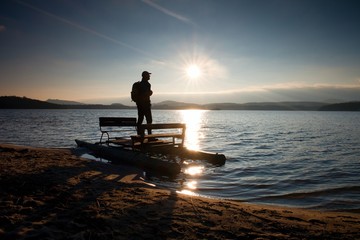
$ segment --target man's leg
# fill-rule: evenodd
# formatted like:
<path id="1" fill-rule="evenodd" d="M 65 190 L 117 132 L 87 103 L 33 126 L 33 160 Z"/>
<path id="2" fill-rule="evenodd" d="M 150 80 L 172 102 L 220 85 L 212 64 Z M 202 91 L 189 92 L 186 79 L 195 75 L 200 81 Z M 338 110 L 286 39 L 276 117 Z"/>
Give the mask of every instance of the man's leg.
<path id="1" fill-rule="evenodd" d="M 144 113 L 146 120 L 147 124 L 151 124 L 152 122 L 152 118 L 151 105 L 150 105 L 145 108 L 147 109 L 144 109 Z M 148 131 L 148 134 L 151 134 L 152 133 L 151 129 L 146 130 Z"/>
<path id="2" fill-rule="evenodd" d="M 139 105 L 137 105 L 138 115 L 137 127 L 137 131 L 138 135 L 142 134 L 139 132 L 139 128 L 141 125 L 144 119 L 144 110 L 143 106 Z"/>

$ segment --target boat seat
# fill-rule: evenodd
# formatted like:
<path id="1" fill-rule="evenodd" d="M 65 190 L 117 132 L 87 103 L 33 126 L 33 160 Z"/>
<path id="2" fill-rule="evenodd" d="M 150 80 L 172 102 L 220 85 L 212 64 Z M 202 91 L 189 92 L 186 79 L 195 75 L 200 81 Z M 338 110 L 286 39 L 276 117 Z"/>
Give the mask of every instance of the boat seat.
<path id="1" fill-rule="evenodd" d="M 131 136 L 132 144 L 133 148 L 140 146 L 140 148 L 151 147 L 155 147 L 160 144 L 170 144 L 174 146 L 183 146 L 184 142 L 186 128 L 186 124 L 180 123 L 161 123 L 157 124 L 144 124 L 138 127 L 138 131 L 140 134 Z M 144 134 L 149 128 L 152 132 L 152 134 Z M 158 131 L 155 133 L 153 132 Z"/>
<path id="2" fill-rule="evenodd" d="M 131 139 L 127 136 L 129 136 L 135 132 L 136 132 L 136 118 L 128 117 L 100 117 L 99 120 L 99 124 L 101 135 L 100 139 L 99 144 L 103 144 L 105 143 L 107 144 L 112 143 L 120 145 L 127 145 L 127 144 L 131 146 Z M 103 140 L 104 136 L 105 135 L 107 136 L 106 140 Z M 119 135 L 120 131 L 122 133 L 120 137 Z"/>

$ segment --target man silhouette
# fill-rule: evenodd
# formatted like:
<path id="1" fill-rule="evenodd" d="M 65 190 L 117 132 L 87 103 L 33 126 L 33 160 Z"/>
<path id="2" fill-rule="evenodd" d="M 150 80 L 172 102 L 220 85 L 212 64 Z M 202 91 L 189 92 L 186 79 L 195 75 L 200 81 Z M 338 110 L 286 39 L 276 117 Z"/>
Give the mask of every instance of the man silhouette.
<path id="1" fill-rule="evenodd" d="M 142 123 L 145 116 L 147 124 L 151 124 L 152 123 L 152 119 L 151 104 L 150 97 L 153 93 L 151 89 L 151 85 L 149 82 L 151 73 L 147 71 L 143 71 L 142 74 L 142 79 L 139 84 L 138 89 L 138 99 L 136 102 L 138 113 L 138 120 L 137 124 L 139 129 L 139 127 Z M 148 129 L 148 134 L 151 134 L 151 129 Z M 138 134 L 140 134 L 139 130 Z"/>

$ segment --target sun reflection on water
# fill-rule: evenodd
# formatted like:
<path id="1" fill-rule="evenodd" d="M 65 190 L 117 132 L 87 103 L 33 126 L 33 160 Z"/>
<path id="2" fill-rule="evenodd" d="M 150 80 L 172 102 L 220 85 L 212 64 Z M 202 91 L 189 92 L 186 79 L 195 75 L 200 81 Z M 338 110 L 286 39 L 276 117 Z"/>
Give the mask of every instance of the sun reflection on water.
<path id="1" fill-rule="evenodd" d="M 184 173 L 190 175 L 199 175 L 203 173 L 204 167 L 205 166 L 190 166 L 186 168 L 185 167 Z"/>
<path id="2" fill-rule="evenodd" d="M 197 189 L 197 181 L 193 180 L 191 181 L 186 184 L 187 188 L 192 189 Z"/>
<path id="3" fill-rule="evenodd" d="M 194 192 L 198 187 L 197 188 L 198 183 L 196 176 L 202 175 L 204 171 L 204 166 L 194 165 L 185 162 L 185 165 L 189 165 L 185 167 L 183 173 L 191 177 L 186 182 L 181 184 L 182 186 L 182 188 L 178 193 L 189 195 L 196 195 L 196 193 Z"/>
<path id="4" fill-rule="evenodd" d="M 195 150 L 200 150 L 200 142 L 199 140 L 201 136 L 200 130 L 206 110 L 181 110 L 180 113 L 181 113 L 182 121 L 186 124 L 185 145 L 188 149 Z"/>
<path id="5" fill-rule="evenodd" d="M 206 110 L 179 110 L 181 116 L 182 122 L 186 124 L 185 143 L 186 148 L 193 150 L 200 150 L 200 139 L 203 137 L 201 131 L 202 125 L 205 119 L 204 118 Z M 185 183 L 182 185 L 181 190 L 177 191 L 179 193 L 193 196 L 198 195 L 194 192 L 198 187 L 198 182 L 195 177 L 203 174 L 204 170 L 204 166 L 198 165 L 194 165 L 193 163 L 185 161 L 184 163 L 185 165 L 183 171 L 184 174 L 189 176 L 192 179 L 187 179 Z"/>
<path id="6" fill-rule="evenodd" d="M 191 196 L 195 196 L 199 195 L 189 190 L 184 189 L 180 191 L 176 191 L 177 193 Z"/>

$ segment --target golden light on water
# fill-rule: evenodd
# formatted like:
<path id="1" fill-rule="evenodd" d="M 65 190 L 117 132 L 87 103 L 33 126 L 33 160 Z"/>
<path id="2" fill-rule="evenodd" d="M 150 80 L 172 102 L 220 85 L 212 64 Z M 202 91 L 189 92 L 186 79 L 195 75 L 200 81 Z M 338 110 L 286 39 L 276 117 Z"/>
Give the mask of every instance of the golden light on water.
<path id="1" fill-rule="evenodd" d="M 186 124 L 185 142 L 185 146 L 189 149 L 194 150 L 200 150 L 200 139 L 203 137 L 201 131 L 202 125 L 204 121 L 204 118 L 206 110 L 182 110 L 180 111 L 182 122 Z M 194 165 L 185 161 L 184 172 L 186 175 L 193 176 L 202 175 L 204 171 L 204 166 Z M 182 186 L 185 188 L 177 192 L 181 194 L 192 195 L 197 195 L 193 191 L 197 189 L 198 182 L 195 180 L 189 180 Z"/>
<path id="2" fill-rule="evenodd" d="M 186 125 L 185 144 L 185 145 L 188 149 L 195 150 L 200 150 L 200 143 L 199 139 L 202 137 L 200 132 L 204 116 L 205 111 L 207 110 L 180 110 L 181 114 L 182 120 Z"/>
<path id="3" fill-rule="evenodd" d="M 177 193 L 182 194 L 188 195 L 191 196 L 197 196 L 197 194 L 189 190 L 184 189 L 180 191 L 176 191 Z"/>
<path id="4" fill-rule="evenodd" d="M 197 187 L 197 181 L 193 180 L 194 181 L 191 181 L 186 184 L 188 189 L 196 189 Z"/>
<path id="5" fill-rule="evenodd" d="M 191 167 L 187 167 L 184 171 L 184 173 L 188 174 L 189 175 L 198 175 L 202 174 L 204 170 L 204 166 L 189 166 Z"/>
<path id="6" fill-rule="evenodd" d="M 180 193 L 186 194 L 189 195 L 194 195 L 195 193 L 191 191 L 198 189 L 197 188 L 198 181 L 194 179 L 188 181 L 183 185 L 184 189 L 182 189 Z M 202 174 L 204 170 L 204 166 L 189 166 L 185 168 L 184 173 L 191 176 L 201 175 Z"/>

